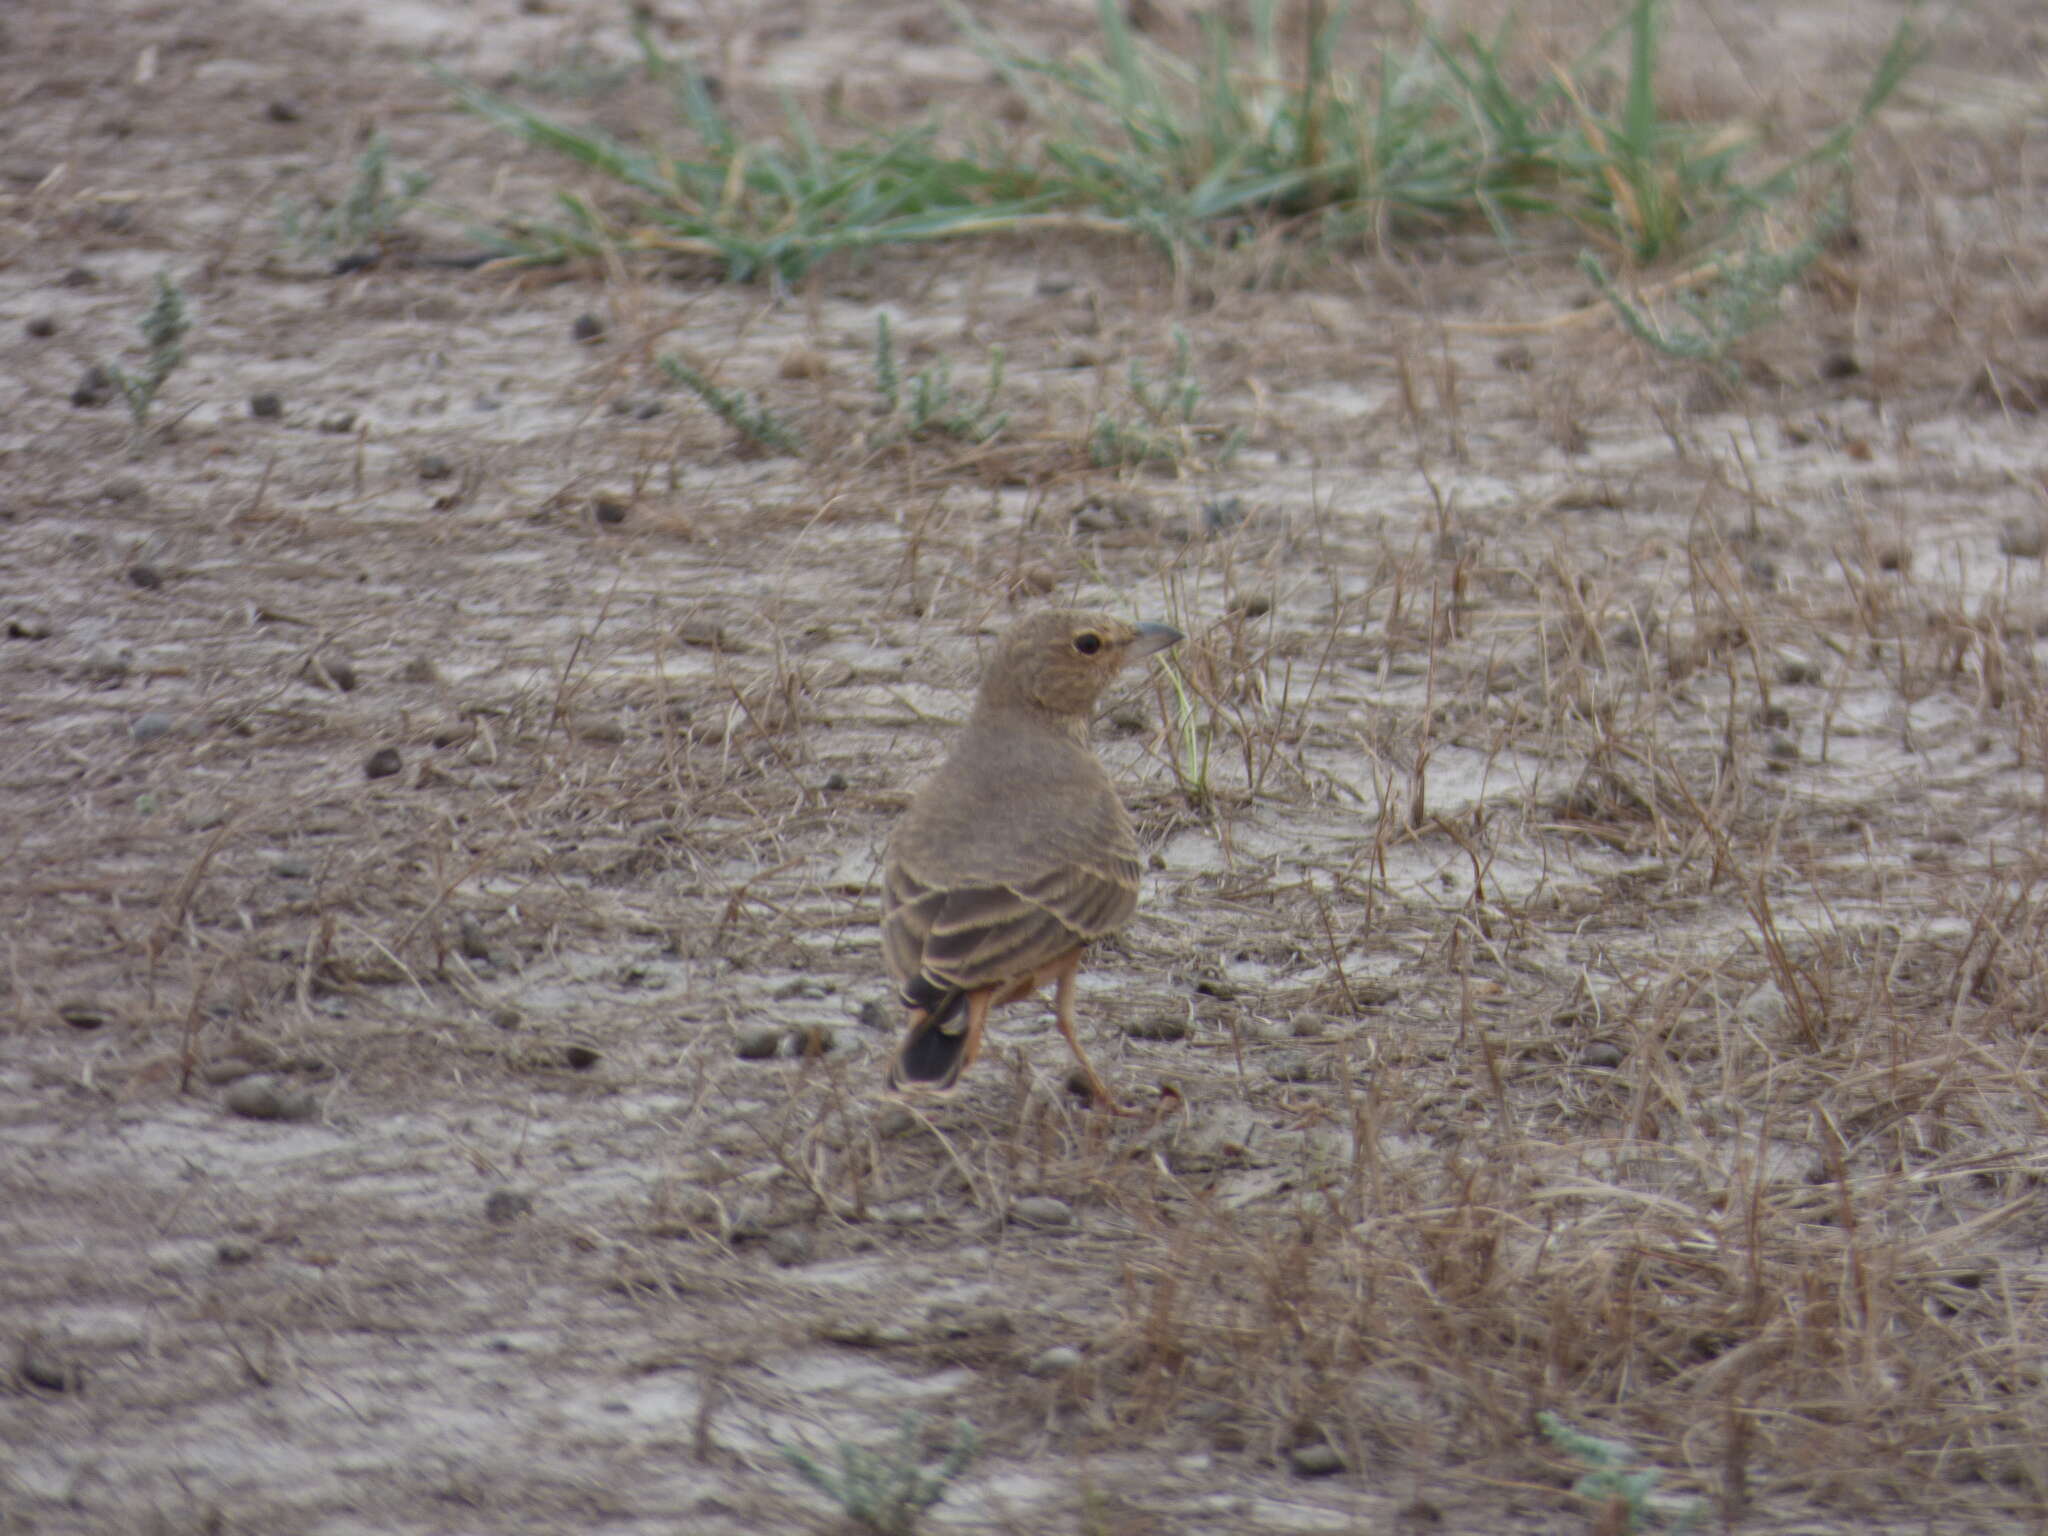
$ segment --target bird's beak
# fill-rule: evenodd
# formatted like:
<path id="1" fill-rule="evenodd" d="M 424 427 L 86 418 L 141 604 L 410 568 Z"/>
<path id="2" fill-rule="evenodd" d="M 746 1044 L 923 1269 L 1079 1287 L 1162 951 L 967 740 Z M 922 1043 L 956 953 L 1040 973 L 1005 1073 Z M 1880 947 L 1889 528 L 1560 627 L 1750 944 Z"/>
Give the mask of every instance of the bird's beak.
<path id="1" fill-rule="evenodd" d="M 1135 637 L 1129 648 L 1128 657 L 1132 659 L 1142 658 L 1167 649 L 1185 638 L 1182 632 L 1170 626 L 1156 623 L 1142 623 L 1135 626 Z"/>

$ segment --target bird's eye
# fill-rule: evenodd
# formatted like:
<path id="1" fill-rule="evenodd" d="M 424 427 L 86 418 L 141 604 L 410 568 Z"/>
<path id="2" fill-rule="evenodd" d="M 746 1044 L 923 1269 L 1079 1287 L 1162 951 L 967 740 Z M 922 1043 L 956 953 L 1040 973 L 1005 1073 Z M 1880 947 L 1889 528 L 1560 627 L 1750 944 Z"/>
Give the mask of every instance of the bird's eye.
<path id="1" fill-rule="evenodd" d="M 1103 643 L 1101 637 L 1094 633 L 1085 631 L 1072 640 L 1075 650 L 1084 655 L 1093 655 L 1099 652 Z"/>

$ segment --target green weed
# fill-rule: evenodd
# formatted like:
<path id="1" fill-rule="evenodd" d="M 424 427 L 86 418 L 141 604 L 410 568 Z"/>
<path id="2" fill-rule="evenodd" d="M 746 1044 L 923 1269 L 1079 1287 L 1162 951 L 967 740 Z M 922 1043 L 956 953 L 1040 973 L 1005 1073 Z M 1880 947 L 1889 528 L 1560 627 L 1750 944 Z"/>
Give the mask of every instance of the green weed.
<path id="1" fill-rule="evenodd" d="M 837 1447 L 837 1467 L 830 1467 L 798 1446 L 778 1446 L 781 1455 L 807 1482 L 838 1504 L 853 1522 L 881 1536 L 910 1536 L 922 1514 L 942 1498 L 949 1483 L 969 1464 L 978 1449 L 978 1435 L 966 1419 L 956 1421 L 940 1462 L 930 1469 L 923 1466 L 919 1441 L 924 1421 L 914 1413 L 903 1420 L 897 1444 L 879 1453 L 842 1440 Z"/>
<path id="2" fill-rule="evenodd" d="M 163 384 L 182 365 L 185 355 L 183 342 L 192 327 L 183 292 L 167 271 L 159 271 L 155 279 L 155 298 L 138 326 L 149 350 L 146 363 L 136 375 L 110 363 L 105 371 L 121 392 L 138 436 L 145 429 L 150 411 Z"/>

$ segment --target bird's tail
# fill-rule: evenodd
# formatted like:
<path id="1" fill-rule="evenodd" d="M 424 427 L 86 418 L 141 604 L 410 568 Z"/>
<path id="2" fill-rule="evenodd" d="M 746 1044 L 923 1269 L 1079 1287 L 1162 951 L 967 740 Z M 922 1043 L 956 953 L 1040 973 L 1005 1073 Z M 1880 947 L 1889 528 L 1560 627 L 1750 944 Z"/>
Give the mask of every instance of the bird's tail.
<path id="1" fill-rule="evenodd" d="M 933 989 L 920 981 L 907 990 L 905 999 L 912 1009 L 910 1024 L 888 1071 L 888 1084 L 893 1089 L 913 1088 L 941 1092 L 952 1089 L 966 1063 L 970 1040 L 963 1009 L 968 995 L 963 989 Z"/>

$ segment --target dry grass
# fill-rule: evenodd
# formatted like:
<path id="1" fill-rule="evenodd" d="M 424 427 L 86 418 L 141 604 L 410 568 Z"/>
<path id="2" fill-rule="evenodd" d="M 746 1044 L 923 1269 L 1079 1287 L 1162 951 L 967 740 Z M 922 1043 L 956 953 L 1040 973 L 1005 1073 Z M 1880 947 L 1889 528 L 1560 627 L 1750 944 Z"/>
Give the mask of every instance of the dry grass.
<path id="1" fill-rule="evenodd" d="M 310 1523 L 365 1496 L 289 1472 L 331 1433 L 398 1470 L 373 1507 L 390 1530 L 435 1528 L 451 1502 L 507 1531 L 602 1521 L 821 1529 L 774 1443 L 891 1434 L 907 1400 L 975 1421 L 985 1447 L 955 1517 L 974 1529 L 1178 1530 L 1248 1489 L 1334 1520 L 1440 1516 L 1445 1529 L 1617 1530 L 1612 1512 L 1577 1508 L 1537 1412 L 1624 1439 L 1738 1529 L 2019 1529 L 2048 1499 L 2041 1202 L 2048 907 L 2037 850 L 2048 719 L 2036 649 L 2048 615 L 2027 378 L 2048 377 L 2032 315 L 2031 218 L 2008 170 L 2034 143 L 1928 111 L 1870 145 L 1854 248 L 1831 254 L 1732 384 L 1630 352 L 1601 324 L 1488 334 L 1579 307 L 1568 253 L 1362 254 L 1304 293 L 1174 284 L 1126 251 L 1069 244 L 845 265 L 780 298 L 632 276 L 523 292 L 434 269 L 299 279 L 175 204 L 138 205 L 178 268 L 223 237 L 235 259 L 185 283 L 196 320 L 179 386 L 203 406 L 134 460 L 115 421 L 69 409 L 46 353 L 20 394 L 0 576 L 0 709 L 0 990 L 24 1160 L 0 1185 L 23 1235 L 0 1265 L 0 1297 L 29 1331 L 0 1425 L 10 1443 L 93 1448 L 142 1492 L 91 1493 L 80 1519 Z M 872 853 L 964 702 L 984 637 L 1025 604 L 1114 602 L 1187 629 L 1176 672 L 1113 702 L 1099 730 L 1156 856 L 1141 921 L 1090 970 L 1082 1023 L 1141 1116 L 1111 1123 L 1072 1100 L 1051 1031 L 1018 1009 L 958 1102 L 898 1107 L 877 1093 L 890 1017 L 873 939 Z M 1178 325 L 1237 464 L 1111 474 L 1086 451 L 1133 358 L 1165 372 Z M 141 283 L 62 291 L 56 248 L 115 273 L 98 201 L 49 188 L 0 204 L 9 249 L 90 357 L 131 330 Z M 874 312 L 889 306 L 906 374 L 949 361 L 965 390 L 999 342 L 1011 421 L 992 443 L 873 436 Z M 811 454 L 755 458 L 659 372 L 668 353 L 789 413 Z M 219 1113 L 214 1090 L 255 1067 L 318 1087 L 320 1126 L 252 1127 Z M 167 105 L 88 167 L 96 187 L 146 184 L 203 125 Z M 290 435 L 250 426 L 238 402 L 308 347 Z M 506 1436 L 442 1420 L 450 1370 L 490 1386 Z M 246 1464 L 194 1474 L 155 1414 L 177 1415 L 191 1443 L 256 1444 Z M 45 1347 L 83 1362 L 91 1393 L 37 1387 L 24 1362 Z M 471 1208 L 501 1182 L 536 1192 L 534 1215 L 499 1227 Z M 445 188 L 498 173 L 477 142 L 432 165 Z M 1348 1470 L 1328 1483 L 1290 1479 L 1289 1454 L 1323 1442 Z M 810 1048 L 741 1061 L 734 1041 L 768 1023 Z M 435 117 L 393 114 L 394 150 L 424 164 Z M 146 1342 L 106 1342 L 85 1310 L 151 1319 Z M 1982 72 L 1993 43 L 1958 23 L 1943 59 Z M 26 1473 L 1 1493 L 50 1518 L 63 1502 Z M 1012 1219 L 1033 1194 L 1065 1202 L 1070 1228 Z M 565 340 L 583 310 L 607 317 L 602 347 Z M 353 436 L 309 426 L 342 404 L 365 415 Z M 1058 1344 L 1079 1367 L 1030 1372 Z"/>

